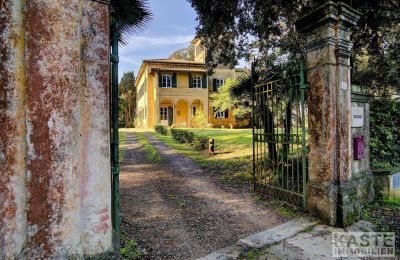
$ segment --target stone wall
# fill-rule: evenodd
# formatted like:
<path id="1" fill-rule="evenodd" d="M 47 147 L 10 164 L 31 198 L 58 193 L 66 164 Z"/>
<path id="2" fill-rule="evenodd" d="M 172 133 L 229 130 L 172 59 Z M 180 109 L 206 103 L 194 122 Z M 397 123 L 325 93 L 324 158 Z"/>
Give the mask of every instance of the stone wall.
<path id="1" fill-rule="evenodd" d="M 112 251 L 109 111 L 109 27 L 108 6 L 95 1 L 85 0 L 13 0 L 0 0 L 0 120 L 2 128 L 0 132 L 0 214 L 0 258 L 57 258 L 71 256 L 97 255 Z"/>

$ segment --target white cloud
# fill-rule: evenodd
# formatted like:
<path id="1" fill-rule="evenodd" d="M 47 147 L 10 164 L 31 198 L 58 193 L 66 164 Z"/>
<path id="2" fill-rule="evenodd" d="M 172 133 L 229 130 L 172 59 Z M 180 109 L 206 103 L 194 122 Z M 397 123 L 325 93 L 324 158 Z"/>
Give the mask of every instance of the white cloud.
<path id="1" fill-rule="evenodd" d="M 119 56 L 120 61 L 133 65 L 138 66 L 142 65 L 141 64 L 140 59 L 128 56 L 122 55 Z"/>
<path id="2" fill-rule="evenodd" d="M 127 45 L 120 47 L 120 55 L 128 54 L 136 51 L 143 50 L 147 50 L 153 48 L 157 48 L 174 45 L 183 44 L 189 44 L 194 37 L 193 35 L 180 35 L 176 36 L 165 36 L 159 37 L 137 36 L 132 36 L 127 39 Z"/>

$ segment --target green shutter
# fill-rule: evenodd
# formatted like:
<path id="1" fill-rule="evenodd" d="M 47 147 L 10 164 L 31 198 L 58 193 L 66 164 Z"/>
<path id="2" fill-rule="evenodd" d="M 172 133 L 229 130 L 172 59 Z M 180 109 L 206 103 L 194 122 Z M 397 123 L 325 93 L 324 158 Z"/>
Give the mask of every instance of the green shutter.
<path id="1" fill-rule="evenodd" d="M 229 117 L 229 113 L 228 109 L 226 109 L 225 114 L 225 118 L 228 118 Z"/>
<path id="2" fill-rule="evenodd" d="M 176 73 L 173 73 L 172 78 L 172 88 L 177 88 L 177 77 Z"/>
<path id="3" fill-rule="evenodd" d="M 158 74 L 158 80 L 159 86 L 161 89 L 162 85 L 162 76 L 160 72 Z"/>
<path id="4" fill-rule="evenodd" d="M 217 89 L 217 79 L 213 79 L 213 91 L 215 91 L 216 93 Z"/>
<path id="5" fill-rule="evenodd" d="M 188 78 L 189 80 L 189 88 L 193 88 L 193 78 L 191 74 L 190 73 Z"/>
<path id="6" fill-rule="evenodd" d="M 168 124 L 170 127 L 173 123 L 173 107 L 168 107 Z"/>
<path id="7" fill-rule="evenodd" d="M 203 89 L 207 88 L 207 76 L 204 74 L 202 78 L 202 87 Z"/>

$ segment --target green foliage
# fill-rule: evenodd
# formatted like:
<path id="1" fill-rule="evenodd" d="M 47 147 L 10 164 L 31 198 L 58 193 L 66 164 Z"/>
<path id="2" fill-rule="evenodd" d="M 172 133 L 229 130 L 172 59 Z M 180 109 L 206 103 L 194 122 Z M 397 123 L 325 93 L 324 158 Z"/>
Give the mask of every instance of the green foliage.
<path id="1" fill-rule="evenodd" d="M 382 168 L 388 168 L 395 167 L 400 165 L 400 103 L 398 100 L 390 99 L 375 99 L 371 104 L 370 120 L 371 134 L 371 140 L 370 144 L 371 154 L 371 164 L 374 169 Z"/>
<path id="2" fill-rule="evenodd" d="M 208 148 L 208 142 L 209 138 L 206 136 L 195 135 L 194 133 L 188 130 L 172 128 L 171 131 L 172 137 L 177 141 L 181 143 L 187 143 L 193 145 L 194 148 L 198 150 L 204 150 Z"/>
<path id="3" fill-rule="evenodd" d="M 370 204 L 365 207 L 363 214 L 363 219 L 370 222 L 374 224 L 377 232 L 396 232 L 396 255 L 400 254 L 400 222 L 398 221 L 400 218 L 400 201 L 395 199 L 386 199 L 382 196 L 377 196 L 374 201 Z"/>
<path id="4" fill-rule="evenodd" d="M 208 119 L 204 113 L 202 108 L 198 108 L 200 109 L 197 109 L 195 115 L 193 119 L 197 127 L 201 127 L 204 128 L 206 127 L 208 123 Z"/>
<path id="5" fill-rule="evenodd" d="M 134 72 L 127 72 L 123 74 L 123 75 L 118 87 L 120 96 L 119 99 L 119 122 L 123 122 L 126 127 L 134 127 L 135 116 L 136 112 L 136 94 L 135 79 Z"/>
<path id="6" fill-rule="evenodd" d="M 220 87 L 217 93 L 211 94 L 211 102 L 212 106 L 221 111 L 224 111 L 228 109 L 233 109 L 233 115 L 238 118 L 243 119 L 251 119 L 252 108 L 251 107 L 251 92 L 242 92 L 238 94 L 234 89 L 240 87 L 243 82 L 244 82 L 246 77 L 243 77 L 236 80 L 230 78 L 226 80 L 224 85 Z"/>
<path id="7" fill-rule="evenodd" d="M 151 19 L 152 15 L 148 7 L 148 0 L 111 0 L 110 6 L 111 16 L 115 19 L 112 24 L 112 26 L 115 26 L 115 21 L 118 25 L 119 41 L 121 44 L 125 44 L 125 38 L 126 36 L 139 30 L 142 30 Z"/>
<path id="8" fill-rule="evenodd" d="M 222 64 L 233 68 L 239 59 L 251 61 L 256 55 L 267 72 L 272 66 L 289 60 L 304 59 L 304 42 L 296 30 L 295 23 L 296 19 L 307 13 L 325 1 L 317 0 L 294 1 L 290 0 L 279 1 L 271 0 L 211 0 L 207 1 L 201 0 L 188 0 L 197 13 L 197 19 L 199 23 L 196 29 L 198 37 L 203 38 L 203 45 L 207 49 L 206 64 L 209 71 Z M 392 0 L 341 0 L 362 13 L 358 28 L 352 37 L 354 43 L 353 66 L 353 82 L 368 86 L 376 93 L 377 89 L 400 89 L 400 2 Z"/>
<path id="9" fill-rule="evenodd" d="M 122 234 L 121 235 L 121 241 L 120 254 L 122 258 L 122 259 L 137 260 L 142 259 L 146 256 L 145 255 L 140 249 L 136 241 L 127 238 L 126 235 Z"/>
<path id="10" fill-rule="evenodd" d="M 163 125 L 155 125 L 154 127 L 155 131 L 163 135 L 167 135 L 167 128 Z"/>
<path id="11" fill-rule="evenodd" d="M 204 150 L 208 149 L 208 144 L 209 138 L 205 136 L 195 136 L 192 143 L 195 149 L 200 150 Z"/>

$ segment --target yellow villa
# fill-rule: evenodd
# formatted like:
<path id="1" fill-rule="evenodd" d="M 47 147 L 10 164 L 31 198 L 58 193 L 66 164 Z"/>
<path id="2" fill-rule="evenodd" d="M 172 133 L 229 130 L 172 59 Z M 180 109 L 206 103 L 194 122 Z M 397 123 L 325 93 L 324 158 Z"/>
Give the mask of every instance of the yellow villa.
<path id="1" fill-rule="evenodd" d="M 227 78 L 236 78 L 245 73 L 245 69 L 231 69 L 224 67 L 217 67 L 211 76 L 207 75 L 204 61 L 205 51 L 200 44 L 200 40 L 196 39 L 192 41 L 195 51 L 195 61 L 171 59 L 154 59 L 144 60 L 139 71 L 136 81 L 137 99 L 137 118 L 136 127 L 141 128 L 152 128 L 158 124 L 169 126 L 190 128 L 191 127 L 198 127 L 194 118 L 196 114 L 203 113 L 209 124 L 215 127 L 228 126 L 238 127 L 246 123 L 235 118 L 231 110 L 223 111 L 216 111 L 211 105 L 210 94 L 218 90 L 224 83 Z"/>

